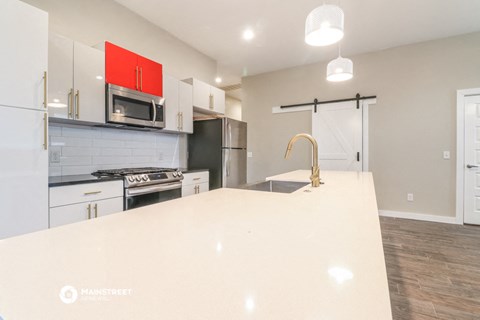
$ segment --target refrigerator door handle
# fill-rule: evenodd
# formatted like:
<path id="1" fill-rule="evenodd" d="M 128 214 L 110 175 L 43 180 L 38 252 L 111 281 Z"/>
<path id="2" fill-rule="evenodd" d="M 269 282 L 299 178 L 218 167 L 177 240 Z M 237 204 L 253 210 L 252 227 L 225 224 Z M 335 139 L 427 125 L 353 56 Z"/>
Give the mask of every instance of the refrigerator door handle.
<path id="1" fill-rule="evenodd" d="M 231 154 L 230 155 L 231 151 L 230 149 L 229 149 L 225 150 L 227 151 L 226 162 L 226 175 L 227 177 L 230 176 L 230 170 Z"/>
<path id="2" fill-rule="evenodd" d="M 228 136 L 229 138 L 229 148 L 231 148 L 232 148 L 232 128 L 230 122 L 229 123 L 227 119 Z M 231 150 L 229 149 L 228 152 L 227 172 L 227 177 L 230 176 L 230 172 L 231 154 Z"/>

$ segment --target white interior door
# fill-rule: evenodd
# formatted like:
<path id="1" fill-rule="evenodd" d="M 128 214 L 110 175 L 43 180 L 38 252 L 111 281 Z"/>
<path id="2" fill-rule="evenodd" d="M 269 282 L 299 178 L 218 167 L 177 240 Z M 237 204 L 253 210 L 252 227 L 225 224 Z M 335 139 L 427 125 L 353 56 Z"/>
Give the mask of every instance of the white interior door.
<path id="1" fill-rule="evenodd" d="M 480 96 L 473 96 L 465 99 L 465 144 L 464 148 L 465 152 L 464 183 L 464 222 L 468 224 L 480 224 Z"/>
<path id="2" fill-rule="evenodd" d="M 317 140 L 319 147 L 319 161 L 321 170 L 361 171 L 362 171 L 363 154 L 362 131 L 362 102 L 358 110 L 356 101 L 344 102 L 318 105 L 316 114 L 312 109 L 312 135 Z"/>

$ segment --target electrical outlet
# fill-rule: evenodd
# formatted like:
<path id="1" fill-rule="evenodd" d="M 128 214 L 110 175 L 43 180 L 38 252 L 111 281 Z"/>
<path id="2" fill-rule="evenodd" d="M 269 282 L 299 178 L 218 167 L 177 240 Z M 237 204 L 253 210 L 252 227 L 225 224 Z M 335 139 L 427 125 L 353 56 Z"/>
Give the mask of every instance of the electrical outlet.
<path id="1" fill-rule="evenodd" d="M 60 156 L 60 151 L 51 151 L 50 154 L 50 162 L 53 163 L 60 163 L 60 159 L 61 155 Z"/>
<path id="2" fill-rule="evenodd" d="M 450 151 L 443 151 L 443 159 L 448 160 L 450 159 Z"/>
<path id="3" fill-rule="evenodd" d="M 247 156 L 248 158 L 252 158 L 253 156 L 253 152 L 247 152 Z"/>
<path id="4" fill-rule="evenodd" d="M 407 193 L 407 201 L 412 202 L 414 201 L 414 198 L 413 193 Z"/>

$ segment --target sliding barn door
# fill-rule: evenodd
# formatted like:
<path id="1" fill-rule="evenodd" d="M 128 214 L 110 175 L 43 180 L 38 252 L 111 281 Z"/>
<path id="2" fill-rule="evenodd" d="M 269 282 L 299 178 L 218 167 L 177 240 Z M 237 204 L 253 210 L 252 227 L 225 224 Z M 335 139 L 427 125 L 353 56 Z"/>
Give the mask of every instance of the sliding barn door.
<path id="1" fill-rule="evenodd" d="M 363 146 L 362 141 L 362 102 L 358 110 L 356 101 L 349 101 L 337 103 L 318 105 L 316 114 L 312 109 L 312 135 L 317 140 L 319 147 L 319 161 L 321 170 L 358 171 L 362 171 Z"/>

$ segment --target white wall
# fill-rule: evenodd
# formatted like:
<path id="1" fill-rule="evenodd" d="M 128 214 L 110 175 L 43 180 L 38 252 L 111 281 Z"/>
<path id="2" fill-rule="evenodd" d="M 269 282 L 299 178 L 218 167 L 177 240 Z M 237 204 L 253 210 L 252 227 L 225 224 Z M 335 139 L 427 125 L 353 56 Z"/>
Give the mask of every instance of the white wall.
<path id="1" fill-rule="evenodd" d="M 225 102 L 225 116 L 234 119 L 238 120 L 242 120 L 242 106 L 241 101 L 231 97 L 227 96 L 226 95 Z"/>
<path id="2" fill-rule="evenodd" d="M 88 174 L 100 169 L 110 169 L 128 167 L 157 167 L 180 168 L 186 167 L 186 161 L 185 157 L 186 141 L 185 135 L 167 134 L 163 133 L 113 129 L 108 128 L 72 127 L 49 125 L 49 176 Z M 54 161 L 53 153 L 57 153 L 61 156 L 58 162 Z"/>
<path id="3" fill-rule="evenodd" d="M 272 114 L 271 107 L 280 105 L 309 102 L 315 99 L 326 100 L 354 97 L 357 92 L 363 95 L 377 95 L 377 104 L 370 109 L 370 170 L 373 172 L 379 209 L 431 214 L 443 216 L 455 216 L 455 114 L 457 89 L 480 87 L 480 32 L 467 35 L 410 45 L 352 57 L 355 76 L 351 81 L 340 83 L 330 83 L 325 80 L 326 62 L 318 63 L 245 78 L 242 79 L 243 97 L 242 102 L 243 118 L 249 124 L 248 139 L 249 149 L 253 154 L 248 163 L 248 181 L 260 180 L 267 176 L 300 168 L 309 169 L 311 164 L 310 146 L 306 143 L 298 143 L 288 161 L 283 159 L 286 146 L 292 136 L 301 132 L 311 132 L 311 114 L 307 112 Z M 451 150 L 452 160 L 443 160 L 443 150 Z M 407 192 L 414 193 L 415 202 L 406 202 Z"/>
<path id="4" fill-rule="evenodd" d="M 196 50 L 167 32 L 151 23 L 112 0 L 22 0 L 48 12 L 49 12 L 49 25 L 51 31 L 91 46 L 96 45 L 106 40 L 110 41 L 152 59 L 162 63 L 166 72 L 180 79 L 193 77 L 212 84 L 216 75 L 217 68 L 216 61 Z"/>

